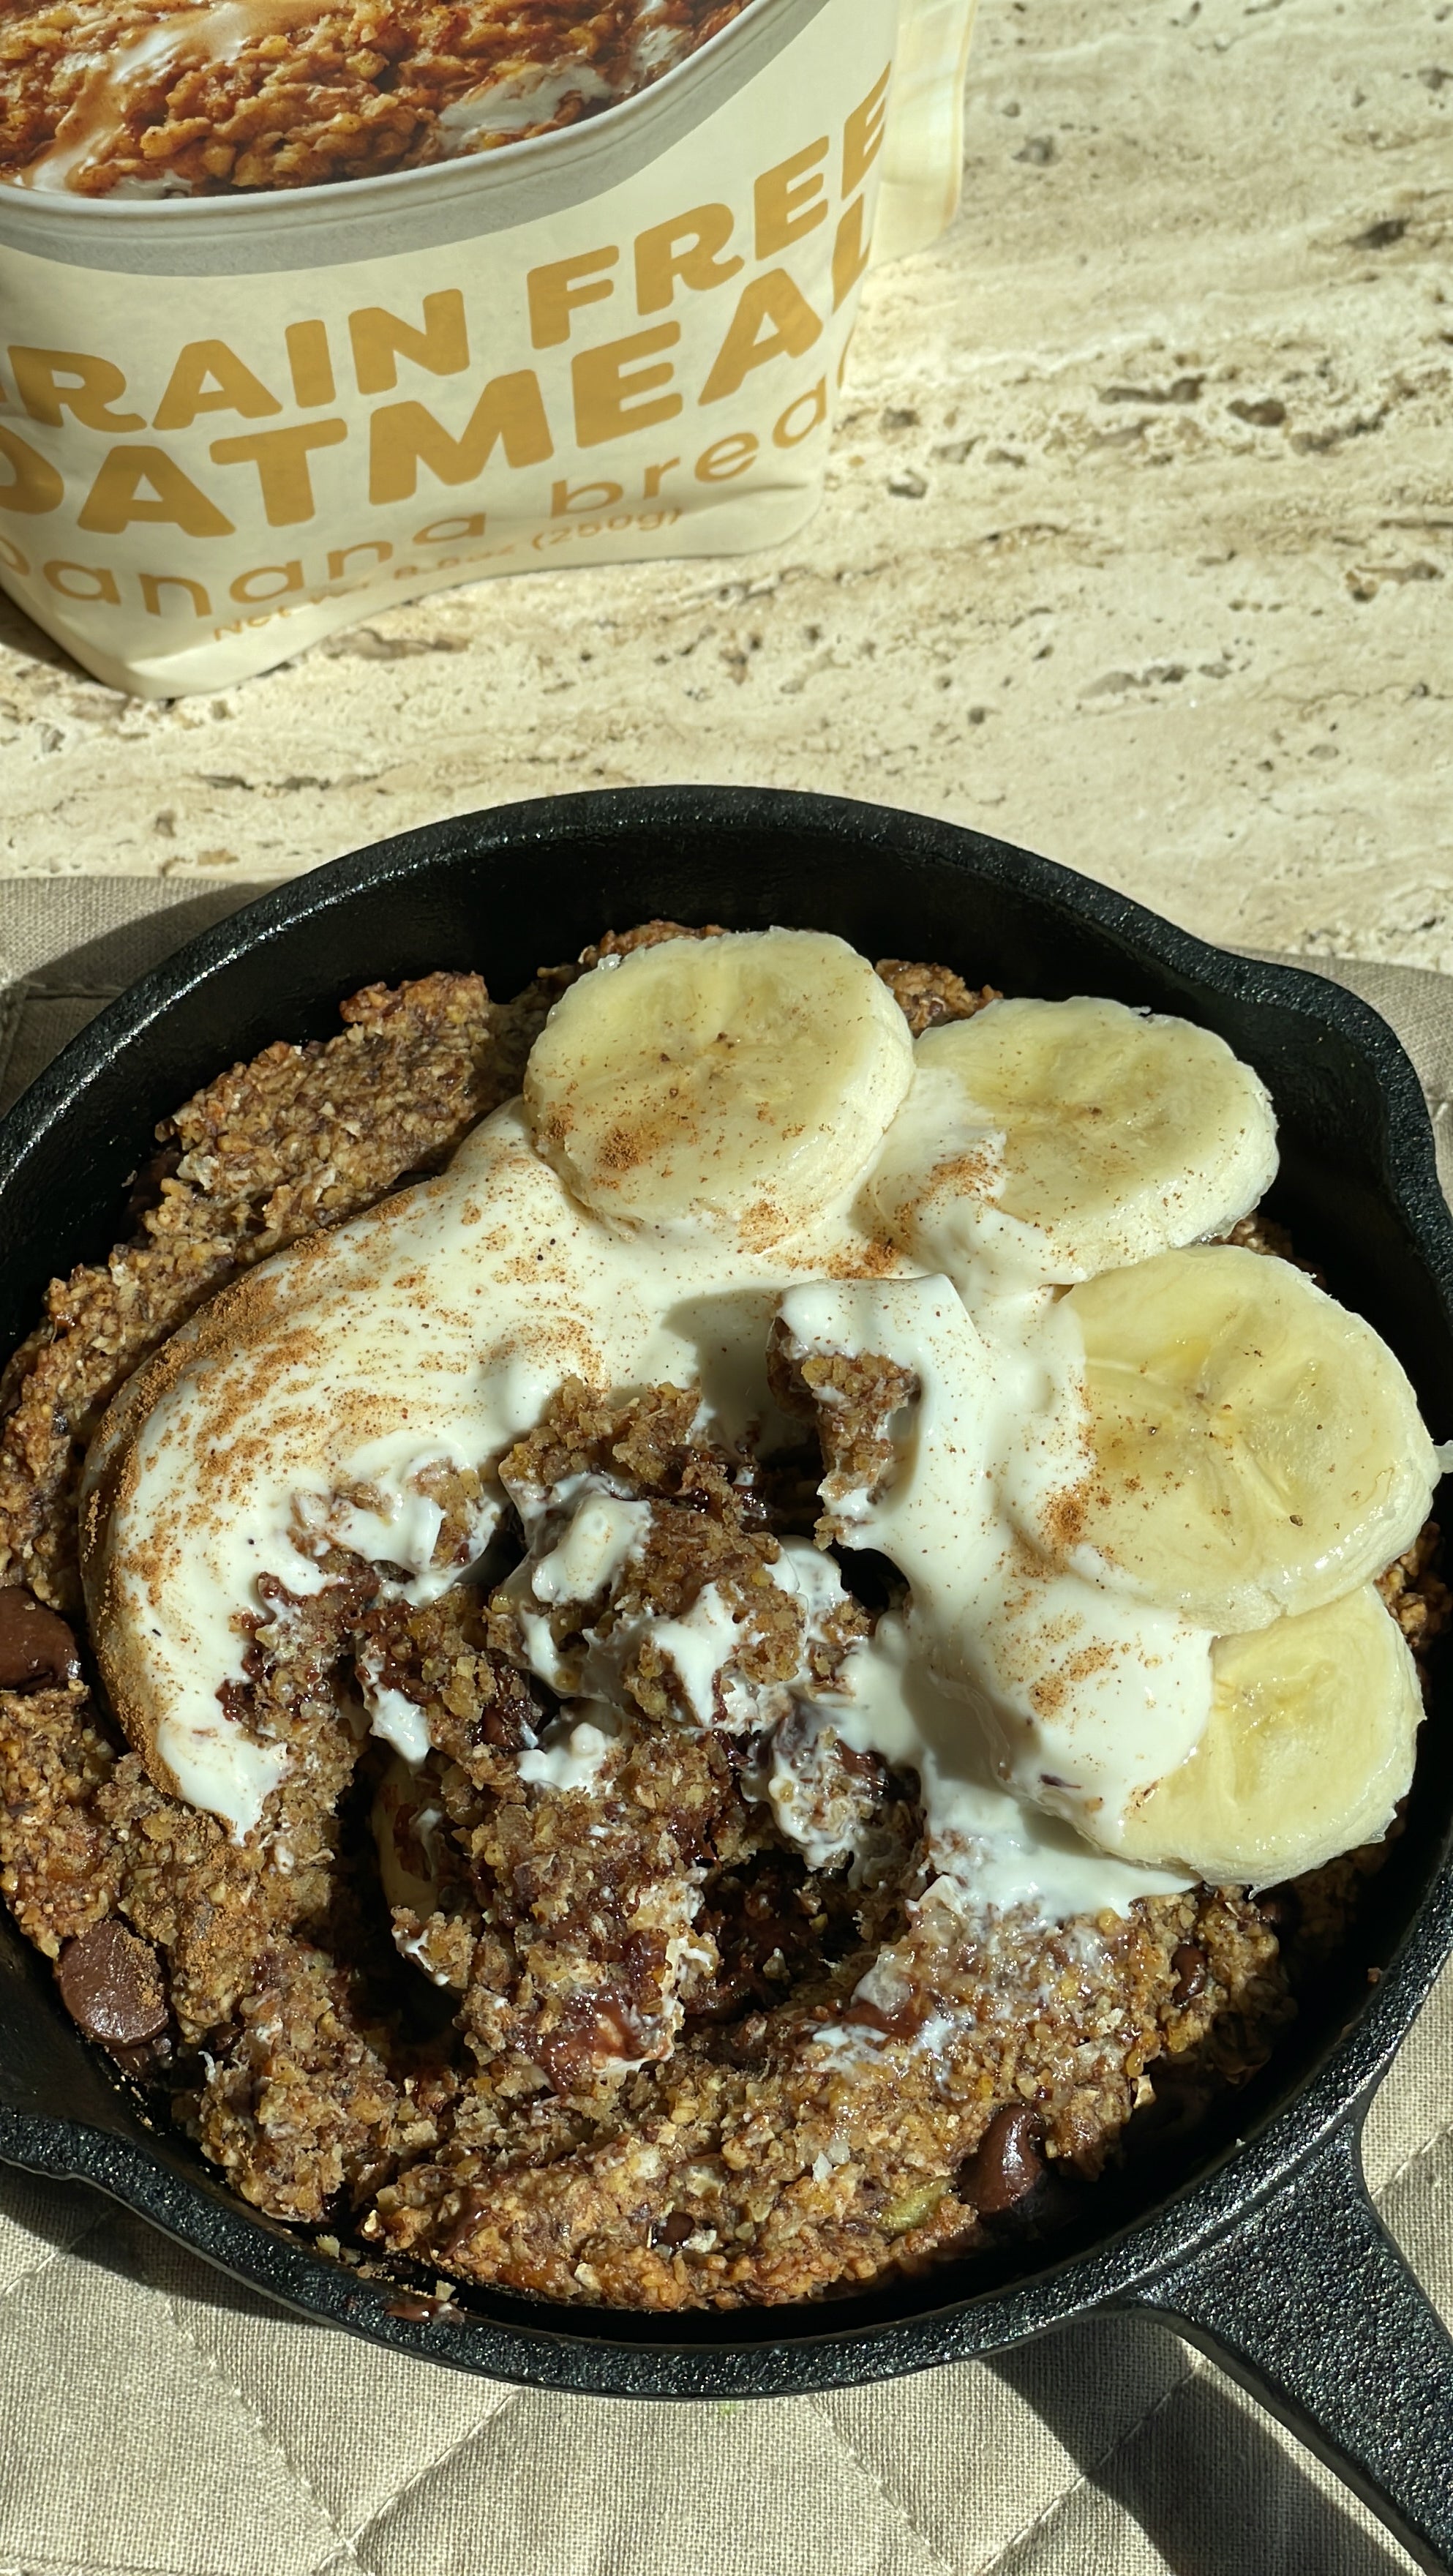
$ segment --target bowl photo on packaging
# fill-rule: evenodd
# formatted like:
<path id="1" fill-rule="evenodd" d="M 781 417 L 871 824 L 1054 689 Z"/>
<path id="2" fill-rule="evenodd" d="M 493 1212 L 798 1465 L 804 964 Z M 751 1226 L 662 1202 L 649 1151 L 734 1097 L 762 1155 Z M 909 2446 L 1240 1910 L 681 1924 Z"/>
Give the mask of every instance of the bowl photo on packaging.
<path id="1" fill-rule="evenodd" d="M 0 187 L 5 414 L 0 424 L 0 583 L 36 623 L 105 684 L 155 698 L 226 686 L 389 604 L 486 576 L 550 567 L 746 551 L 786 541 L 816 508 L 862 280 L 873 256 L 898 256 L 934 237 L 956 205 L 970 0 L 754 0 L 674 68 L 606 111 L 521 141 L 336 184 L 191 195 L 132 180 L 110 193 L 85 193 L 85 164 L 54 146 Z M 128 104 L 114 69 L 101 86 L 116 117 Z"/>

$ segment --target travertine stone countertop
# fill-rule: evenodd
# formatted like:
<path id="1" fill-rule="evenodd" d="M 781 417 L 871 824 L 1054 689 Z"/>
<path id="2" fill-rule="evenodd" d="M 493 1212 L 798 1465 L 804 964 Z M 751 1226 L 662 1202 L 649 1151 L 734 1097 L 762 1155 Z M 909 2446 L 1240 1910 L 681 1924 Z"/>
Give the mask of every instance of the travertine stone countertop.
<path id="1" fill-rule="evenodd" d="M 488 583 L 381 615 L 284 669 L 216 698 L 142 706 L 81 677 L 7 605 L 0 612 L 0 871 L 281 875 L 438 814 L 555 789 L 690 778 L 829 789 L 968 819 L 1111 881 L 1215 938 L 1453 967 L 1453 0 L 983 0 L 971 76 L 964 209 L 939 248 L 870 281 L 824 509 L 784 554 Z"/>

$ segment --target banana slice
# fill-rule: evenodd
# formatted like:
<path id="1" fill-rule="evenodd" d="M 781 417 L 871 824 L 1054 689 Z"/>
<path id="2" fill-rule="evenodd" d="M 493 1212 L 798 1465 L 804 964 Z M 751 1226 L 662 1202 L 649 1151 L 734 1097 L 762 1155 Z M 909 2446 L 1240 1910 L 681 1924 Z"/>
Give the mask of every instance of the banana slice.
<path id="1" fill-rule="evenodd" d="M 848 1191 L 869 1163 L 910 1085 L 913 1045 L 898 1004 L 864 958 L 835 935 L 775 929 L 664 943 L 607 960 L 566 991 L 537 1040 L 525 1072 L 524 1095 L 537 1145 L 579 1199 L 599 1213 L 636 1224 L 736 1227 L 756 1246 L 792 1232 Z"/>
<path id="2" fill-rule="evenodd" d="M 917 1042 L 914 1088 L 893 1127 L 869 1187 L 896 1241 L 963 1287 L 968 1264 L 982 1263 L 1052 1281 L 1078 1281 L 1228 1228 L 1258 1202 L 1276 1170 L 1275 1119 L 1264 1084 L 1214 1033 L 1177 1018 L 1148 1016 L 1111 1000 L 1001 999 L 968 1020 L 931 1029 Z"/>
<path id="3" fill-rule="evenodd" d="M 1411 1781 L 1422 1705 L 1417 1672 L 1406 1641 L 1370 1583 L 1322 1608 L 1277 1621 L 1254 1635 L 1222 1637 L 1212 1649 L 1214 1704 L 1204 1734 L 1190 1758 L 1133 1801 L 1113 1848 L 1125 1857 L 1162 1866 L 1181 1865 L 1212 1884 L 1269 1884 L 1314 1868 L 1383 1834 Z"/>
<path id="4" fill-rule="evenodd" d="M 1071 1289 L 1061 1305 L 1083 1335 L 1091 1467 L 1080 1486 L 1049 1500 L 1034 1535 L 1049 1555 L 1221 1635 L 1260 1629 L 1281 1613 L 1309 1611 L 1366 1581 L 1408 1547 L 1426 1518 L 1439 1467 L 1407 1377 L 1377 1333 L 1281 1259 L 1225 1245 L 1174 1250 Z"/>

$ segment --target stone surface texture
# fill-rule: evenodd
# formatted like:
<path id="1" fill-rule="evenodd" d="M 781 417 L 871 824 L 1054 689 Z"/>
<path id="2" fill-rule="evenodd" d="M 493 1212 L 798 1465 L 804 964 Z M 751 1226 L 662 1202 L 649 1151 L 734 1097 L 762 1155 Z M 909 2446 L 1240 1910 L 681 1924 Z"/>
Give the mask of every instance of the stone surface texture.
<path id="1" fill-rule="evenodd" d="M 969 820 L 1114 883 L 1214 939 L 1453 967 L 1453 448 L 1453 0 L 983 0 L 971 71 L 963 209 L 939 246 L 870 280 L 821 513 L 776 555 L 489 582 L 383 614 L 280 670 L 219 697 L 144 706 L 85 680 L 7 604 L 0 613 L 0 872 L 280 876 L 444 812 L 566 788 L 693 779 L 827 789 Z"/>

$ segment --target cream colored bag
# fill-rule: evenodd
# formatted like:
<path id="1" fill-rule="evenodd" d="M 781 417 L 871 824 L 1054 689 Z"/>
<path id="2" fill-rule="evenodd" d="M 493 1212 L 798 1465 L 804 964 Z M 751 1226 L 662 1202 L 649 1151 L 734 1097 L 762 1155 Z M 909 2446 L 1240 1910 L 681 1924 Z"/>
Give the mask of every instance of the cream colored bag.
<path id="1" fill-rule="evenodd" d="M 962 183 L 964 89 L 977 0 L 900 0 L 896 51 L 871 265 L 883 265 L 929 245 L 948 225 L 957 209 Z"/>
<path id="2" fill-rule="evenodd" d="M 0 581 L 29 614 L 101 680 L 144 697 L 223 687 L 388 604 L 488 573 L 767 547 L 793 535 L 820 498 L 829 429 L 883 188 L 879 257 L 931 239 L 957 201 L 961 78 L 973 0 L 757 0 L 717 37 L 653 87 L 600 118 L 501 151 L 328 188 L 209 199 L 108 200 L 0 186 L 0 315 L 8 358 L 0 425 Z"/>

